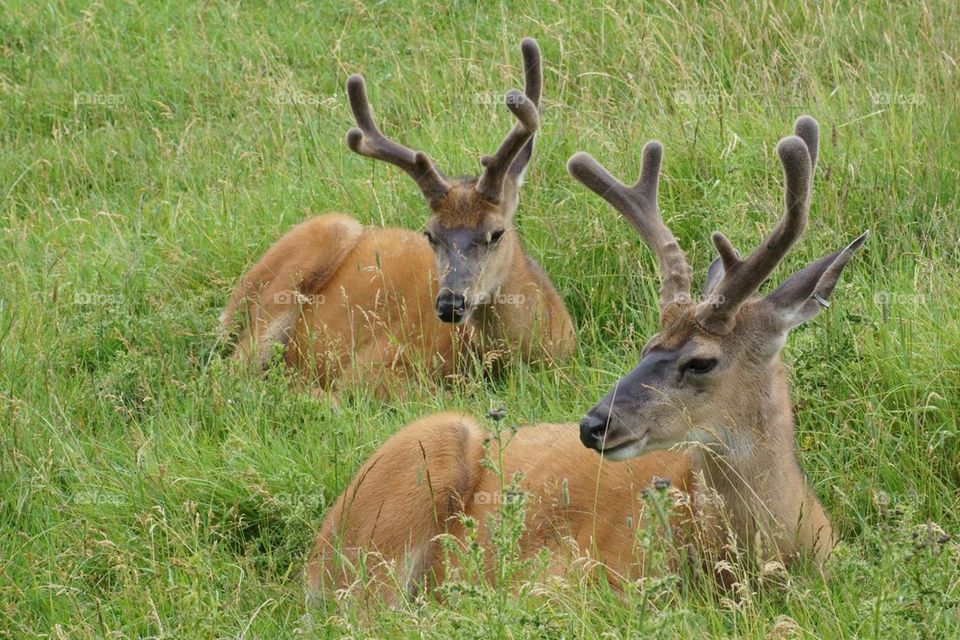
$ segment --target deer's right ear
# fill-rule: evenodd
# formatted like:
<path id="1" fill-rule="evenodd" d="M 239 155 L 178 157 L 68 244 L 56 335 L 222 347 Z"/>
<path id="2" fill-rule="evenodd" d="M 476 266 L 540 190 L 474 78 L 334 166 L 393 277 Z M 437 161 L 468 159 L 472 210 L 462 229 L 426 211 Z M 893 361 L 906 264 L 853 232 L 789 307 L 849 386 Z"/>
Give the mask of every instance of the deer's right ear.
<path id="1" fill-rule="evenodd" d="M 722 279 L 725 272 L 721 258 L 717 257 L 710 265 L 708 269 L 706 278 L 702 288 L 702 298 L 706 299 L 710 298 L 713 291 Z"/>
<path id="2" fill-rule="evenodd" d="M 829 306 L 828 300 L 834 289 L 843 270 L 854 253 L 867 239 L 869 232 L 865 232 L 843 249 L 823 257 L 794 274 L 777 289 L 766 297 L 765 301 L 773 306 L 775 313 L 782 319 L 784 331 L 788 331 L 818 314 L 821 309 Z"/>

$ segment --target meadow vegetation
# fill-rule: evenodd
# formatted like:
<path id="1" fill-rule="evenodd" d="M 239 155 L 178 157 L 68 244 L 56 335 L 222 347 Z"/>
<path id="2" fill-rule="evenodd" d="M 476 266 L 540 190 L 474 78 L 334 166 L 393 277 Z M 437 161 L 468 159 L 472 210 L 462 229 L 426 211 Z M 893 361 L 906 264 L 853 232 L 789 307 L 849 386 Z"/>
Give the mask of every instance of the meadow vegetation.
<path id="1" fill-rule="evenodd" d="M 4 0 L 0 22 L 0 638 L 548 637 L 955 637 L 960 634 L 960 286 L 960 45 L 960 6 L 950 0 L 784 3 L 764 0 L 666 3 L 613 0 L 588 6 L 564 2 L 161 2 Z M 377 610 L 305 606 L 301 575 L 308 547 L 327 507 L 374 448 L 409 420 L 443 408 L 481 415 L 503 405 L 506 426 L 538 421 L 575 422 L 639 357 L 640 348 L 657 327 L 657 279 L 652 255 L 616 213 L 565 174 L 566 158 L 584 149 L 626 180 L 638 174 L 642 142 L 657 137 L 665 147 L 660 207 L 701 278 L 714 255 L 708 234 L 722 228 L 740 248 L 753 246 L 781 212 L 781 170 L 773 147 L 802 112 L 819 118 L 822 140 L 809 229 L 774 277 L 778 279 L 870 229 L 872 237 L 844 274 L 829 311 L 793 333 L 784 351 L 792 376 L 801 462 L 842 541 L 828 564 L 829 580 L 813 572 L 744 571 L 738 588 L 725 592 L 667 572 L 618 591 L 574 572 L 566 580 L 508 580 L 530 573 L 509 555 L 521 528 L 522 500 L 506 504 L 497 528 L 498 580 L 485 582 L 466 572 L 433 598 Z M 516 219 L 527 248 L 556 283 L 578 325 L 578 354 L 557 369 L 510 367 L 499 380 L 465 379 L 441 394 L 414 388 L 408 403 L 383 403 L 357 393 L 336 405 L 301 388 L 278 366 L 262 377 L 239 375 L 228 367 L 216 330 L 218 315 L 236 278 L 280 235 L 306 216 L 337 209 L 368 224 L 419 227 L 427 215 L 421 194 L 401 171 L 354 155 L 343 142 L 351 119 L 343 88 L 349 73 L 364 73 L 383 130 L 457 173 L 474 173 L 513 122 L 501 96 L 520 81 L 518 43 L 526 34 L 538 38 L 546 64 L 542 127 Z M 647 530 L 641 543 L 655 549 L 660 536 Z"/>

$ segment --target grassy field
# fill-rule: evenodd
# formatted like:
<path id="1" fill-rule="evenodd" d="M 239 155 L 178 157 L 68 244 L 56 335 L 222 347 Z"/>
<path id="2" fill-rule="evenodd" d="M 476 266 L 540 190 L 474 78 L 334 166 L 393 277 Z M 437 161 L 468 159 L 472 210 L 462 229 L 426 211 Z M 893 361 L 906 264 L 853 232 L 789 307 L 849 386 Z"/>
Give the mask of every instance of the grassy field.
<path id="1" fill-rule="evenodd" d="M 662 3 L 615 0 L 581 8 L 569 3 L 388 2 L 358 3 L 121 2 L 4 0 L 0 19 L 0 638 L 90 638 L 451 637 L 955 637 L 960 631 L 960 393 L 960 112 L 960 9 L 954 1 L 829 3 L 815 9 L 796 3 Z M 329 503 L 375 447 L 410 419 L 445 407 L 481 414 L 502 403 L 511 423 L 577 420 L 636 359 L 656 323 L 656 275 L 649 251 L 613 211 L 566 175 L 565 160 L 586 149 L 624 178 L 637 175 L 641 143 L 655 136 L 665 144 L 661 207 L 699 275 L 713 257 L 708 233 L 722 227 L 739 247 L 752 246 L 780 213 L 781 171 L 772 148 L 802 112 L 822 122 L 822 146 L 809 229 L 777 278 L 870 229 L 873 236 L 845 273 L 830 311 L 793 334 L 785 351 L 793 378 L 801 461 L 843 540 L 828 566 L 830 575 L 746 576 L 741 589 L 723 594 L 668 577 L 639 582 L 625 593 L 576 579 L 502 587 L 476 583 L 397 608 L 368 611 L 370 626 L 360 628 L 358 611 L 308 610 L 300 582 L 306 549 Z M 524 34 L 538 38 L 546 61 L 542 131 L 517 218 L 528 249 L 552 276 L 580 327 L 576 361 L 554 370 L 511 369 L 496 383 L 475 382 L 398 406 L 358 398 L 337 408 L 291 386 L 281 370 L 260 379 L 232 374 L 213 330 L 230 286 L 270 243 L 304 216 L 339 209 L 369 224 L 418 227 L 426 217 L 420 193 L 403 173 L 351 154 L 342 140 L 352 122 L 343 89 L 348 73 L 363 72 L 384 131 L 432 155 L 452 173 L 473 173 L 512 123 L 499 98 L 520 81 L 518 44 Z"/>

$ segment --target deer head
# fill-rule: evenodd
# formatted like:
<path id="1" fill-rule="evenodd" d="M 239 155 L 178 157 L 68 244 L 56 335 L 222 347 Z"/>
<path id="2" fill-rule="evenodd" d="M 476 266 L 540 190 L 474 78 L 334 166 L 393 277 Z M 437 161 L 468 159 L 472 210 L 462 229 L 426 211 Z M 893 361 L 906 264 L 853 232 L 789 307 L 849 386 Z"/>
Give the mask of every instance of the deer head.
<path id="1" fill-rule="evenodd" d="M 453 323 L 465 322 L 475 308 L 489 301 L 508 273 L 513 255 L 518 246 L 512 222 L 524 173 L 532 154 L 535 133 L 539 125 L 538 107 L 542 88 L 542 73 L 539 47 L 533 39 L 525 38 L 521 45 L 524 62 L 525 91 L 512 90 L 506 94 L 506 106 L 518 120 L 493 155 L 482 157 L 483 174 L 478 178 L 447 178 L 423 152 L 411 150 L 383 136 L 374 123 L 361 75 L 352 75 L 347 82 L 348 97 L 358 127 L 347 133 L 347 145 L 358 154 L 388 162 L 401 168 L 418 184 L 431 210 L 424 232 L 434 253 L 440 284 L 436 304 L 436 312 L 441 320 Z"/>
<path id="2" fill-rule="evenodd" d="M 690 297 L 691 268 L 661 216 L 656 198 L 662 151 L 659 142 L 650 142 L 644 147 L 641 177 L 631 188 L 616 180 L 588 154 L 578 153 L 567 162 L 570 174 L 618 210 L 636 229 L 655 254 L 662 277 L 659 302 L 661 330 L 644 346 L 639 365 L 616 383 L 611 391 L 585 415 L 580 424 L 581 442 L 612 460 L 622 460 L 692 440 L 730 452 L 763 438 L 770 441 L 769 425 L 792 423 L 786 378 L 779 355 L 788 332 L 826 307 L 843 268 L 868 236 L 866 232 L 843 249 L 822 257 L 791 276 L 779 288 L 763 297 L 752 297 L 803 232 L 808 216 L 810 192 L 818 148 L 818 124 L 808 115 L 796 120 L 795 135 L 782 139 L 777 148 L 785 176 L 785 213 L 775 228 L 747 258 L 743 259 L 725 236 L 716 232 L 712 238 L 720 257 L 709 267 L 701 301 L 696 304 Z"/>

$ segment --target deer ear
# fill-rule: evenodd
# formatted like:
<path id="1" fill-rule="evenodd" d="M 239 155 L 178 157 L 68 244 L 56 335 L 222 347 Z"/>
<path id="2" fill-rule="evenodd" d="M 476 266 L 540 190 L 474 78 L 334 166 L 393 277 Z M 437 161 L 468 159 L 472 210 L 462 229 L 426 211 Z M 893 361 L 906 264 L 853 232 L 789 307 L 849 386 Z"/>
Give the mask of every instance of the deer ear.
<path id="1" fill-rule="evenodd" d="M 854 253 L 867 239 L 870 232 L 866 232 L 843 249 L 823 257 L 794 274 L 777 289 L 766 297 L 765 301 L 770 304 L 783 323 L 784 332 L 789 330 L 817 315 L 822 308 L 829 306 L 829 298 L 837 283 L 840 275 Z"/>
<path id="2" fill-rule="evenodd" d="M 721 258 L 716 258 L 710 265 L 708 269 L 706 278 L 702 288 L 701 296 L 705 299 L 709 299 L 717 285 L 722 279 L 725 272 Z"/>

